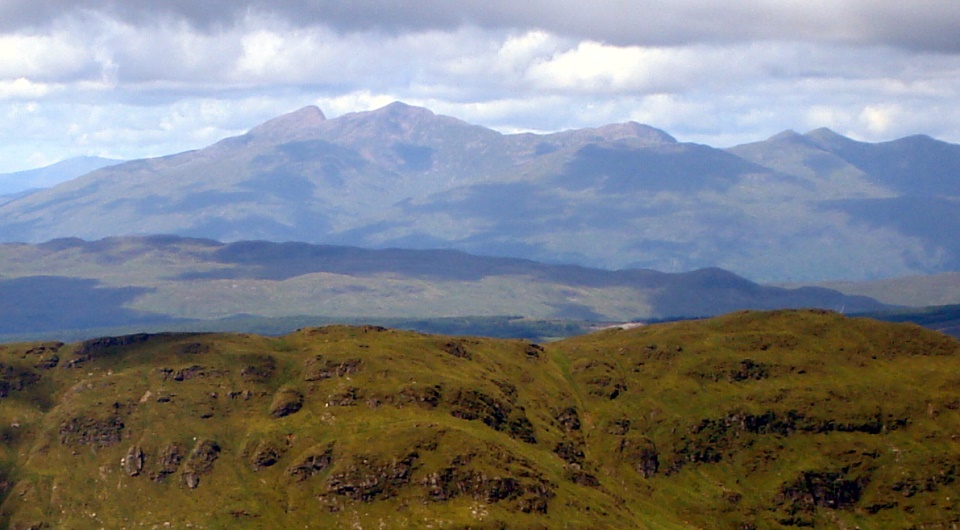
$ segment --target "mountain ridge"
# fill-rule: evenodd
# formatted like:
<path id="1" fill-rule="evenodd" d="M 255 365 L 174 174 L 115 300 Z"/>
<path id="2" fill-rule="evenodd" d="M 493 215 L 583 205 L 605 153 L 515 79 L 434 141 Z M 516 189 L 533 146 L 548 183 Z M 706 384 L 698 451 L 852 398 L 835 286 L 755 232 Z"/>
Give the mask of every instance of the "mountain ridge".
<path id="1" fill-rule="evenodd" d="M 123 160 L 91 156 L 80 156 L 70 158 L 39 168 L 9 173 L 0 174 L 0 195 L 8 195 L 21 194 L 53 186 L 100 168 L 118 164 L 123 162 Z"/>
<path id="2" fill-rule="evenodd" d="M 93 239 L 112 236 L 168 233 L 230 241 L 260 239 L 373 247 L 454 248 L 477 254 L 499 255 L 604 268 L 645 268 L 676 272 L 716 266 L 759 281 L 807 281 L 872 279 L 960 270 L 960 246 L 948 235 L 960 217 L 948 213 L 960 194 L 960 147 L 923 136 L 876 144 L 860 143 L 828 130 L 774 136 L 767 140 L 725 149 L 678 141 L 662 130 L 632 122 L 549 134 L 506 134 L 398 102 L 382 108 L 327 119 L 317 107 L 306 107 L 256 127 L 249 133 L 198 150 L 101 169 L 70 182 L 0 205 L 0 241 L 39 241 L 72 236 Z"/>
<path id="3" fill-rule="evenodd" d="M 0 243 L 0 335 L 123 325 L 157 325 L 255 315 L 267 318 L 310 316 L 330 318 L 413 318 L 519 316 L 531 318 L 600 321 L 620 321 L 709 316 L 736 310 L 812 307 L 858 311 L 877 311 L 891 307 L 873 300 L 816 287 L 789 289 L 759 285 L 732 273 L 716 268 L 680 273 L 639 270 L 610 271 L 573 265 L 550 265 L 523 259 L 476 256 L 454 250 L 375 249 L 288 242 L 251 241 L 227 243 L 176 236 L 153 236 L 142 238 L 127 237 L 98 240 L 59 239 L 37 245 Z"/>

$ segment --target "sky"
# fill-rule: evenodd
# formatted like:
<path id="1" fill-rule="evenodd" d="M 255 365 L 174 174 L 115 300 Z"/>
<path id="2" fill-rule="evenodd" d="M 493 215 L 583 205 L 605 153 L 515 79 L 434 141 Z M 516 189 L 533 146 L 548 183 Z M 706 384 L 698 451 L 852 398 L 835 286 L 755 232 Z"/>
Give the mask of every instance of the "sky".
<path id="1" fill-rule="evenodd" d="M 546 132 L 630 121 L 653 125 L 682 140 L 722 147 L 761 140 L 787 129 L 805 132 L 822 126 L 863 141 L 884 141 L 921 133 L 960 144 L 960 2 L 947 0 L 67 0 L 0 0 L 0 173 L 30 169 L 80 155 L 130 159 L 170 154 L 200 147 L 243 132 L 268 119 L 307 105 L 318 105 L 328 117 L 377 108 L 398 100 L 505 132 Z"/>

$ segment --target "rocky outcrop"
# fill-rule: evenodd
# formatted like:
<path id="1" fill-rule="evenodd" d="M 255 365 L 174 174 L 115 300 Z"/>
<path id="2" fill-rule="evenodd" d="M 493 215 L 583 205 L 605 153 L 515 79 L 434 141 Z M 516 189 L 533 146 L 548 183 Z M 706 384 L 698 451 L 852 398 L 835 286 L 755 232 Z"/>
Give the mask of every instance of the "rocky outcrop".
<path id="1" fill-rule="evenodd" d="M 279 390 L 275 395 L 270 406 L 270 415 L 275 418 L 282 418 L 300 411 L 304 403 L 304 396 L 300 391 L 288 388 Z"/>
<path id="2" fill-rule="evenodd" d="M 691 427 L 688 435 L 681 436 L 670 466 L 670 471 L 675 473 L 685 463 L 715 463 L 720 461 L 738 444 L 746 443 L 741 438 L 741 434 L 789 436 L 795 434 L 824 434 L 833 432 L 856 433 L 875 435 L 904 428 L 909 424 L 909 419 L 882 415 L 878 413 L 874 415 L 845 420 L 819 418 L 792 410 L 785 413 L 770 411 L 759 414 L 732 412 L 721 418 L 705 418 Z"/>
<path id="3" fill-rule="evenodd" d="M 512 509 L 524 513 L 547 514 L 551 500 L 555 497 L 554 486 L 528 462 L 509 455 L 500 455 L 498 461 L 500 472 L 493 474 L 478 469 L 484 462 L 476 462 L 480 457 L 470 454 L 463 454 L 453 459 L 448 466 L 440 470 L 427 474 L 422 483 L 427 489 L 428 498 L 434 501 L 447 501 L 460 497 L 469 497 L 479 502 L 491 504 L 495 503 L 512 504 Z"/>
<path id="4" fill-rule="evenodd" d="M 37 361 L 37 362 L 34 366 L 39 369 L 43 370 L 47 370 L 55 368 L 59 364 L 60 360 L 59 355 L 55 354 L 51 354 L 44 357 Z"/>
<path id="5" fill-rule="evenodd" d="M 404 388 L 395 394 L 382 395 L 375 395 L 366 399 L 365 402 L 370 408 L 376 408 L 382 405 L 391 405 L 400 408 L 412 405 L 418 406 L 424 409 L 432 409 L 437 407 L 441 403 L 443 390 L 442 385 L 431 385 L 429 386 L 409 386 Z"/>
<path id="6" fill-rule="evenodd" d="M 589 395 L 613 400 L 618 398 L 621 394 L 627 390 L 627 386 L 626 382 L 620 373 L 617 366 L 612 363 L 598 360 L 592 360 L 575 367 L 575 371 L 581 374 L 588 389 Z"/>
<path id="7" fill-rule="evenodd" d="M 414 451 L 390 462 L 383 462 L 372 456 L 355 456 L 343 471 L 328 476 L 326 492 L 317 498 L 333 511 L 338 511 L 343 499 L 364 502 L 386 499 L 397 495 L 400 488 L 408 484 L 415 464 L 420 454 Z"/>
<path id="8" fill-rule="evenodd" d="M 580 431 L 581 427 L 581 422 L 579 417 L 579 413 L 576 407 L 569 406 L 556 413 L 555 418 L 557 422 L 563 429 L 565 433 L 569 434 Z"/>
<path id="9" fill-rule="evenodd" d="M 495 430 L 505 432 L 511 436 L 528 443 L 537 443 L 532 424 L 521 409 L 515 409 L 509 404 L 477 390 L 458 390 L 449 401 L 451 416 L 467 420 L 478 420 Z"/>
<path id="10" fill-rule="evenodd" d="M 182 476 L 185 485 L 192 489 L 196 488 L 200 484 L 200 476 L 208 474 L 213 470 L 214 463 L 218 458 L 221 451 L 220 445 L 216 442 L 212 440 L 199 440 L 185 462 Z"/>
<path id="11" fill-rule="evenodd" d="M 60 357 L 59 353 L 65 344 L 58 341 L 52 341 L 39 344 L 29 349 L 24 354 L 23 356 L 34 360 L 34 367 L 43 370 L 48 370 L 56 367 L 60 361 Z"/>
<path id="12" fill-rule="evenodd" d="M 148 341 L 153 336 L 143 333 L 116 337 L 105 337 L 87 340 L 81 343 L 74 352 L 72 357 L 65 366 L 69 368 L 75 368 L 95 358 L 109 354 L 121 348 L 144 343 Z"/>
<path id="13" fill-rule="evenodd" d="M 744 359 L 732 370 L 727 373 L 727 380 L 731 382 L 737 382 L 751 380 L 762 380 L 769 376 L 769 370 L 766 364 L 757 362 L 750 359 Z"/>
<path id="14" fill-rule="evenodd" d="M 151 479 L 157 482 L 164 480 L 167 476 L 177 472 L 185 455 L 185 451 L 182 445 L 175 443 L 164 446 L 159 452 L 157 456 L 157 468 L 151 476 Z"/>
<path id="15" fill-rule="evenodd" d="M 180 382 L 209 377 L 219 377 L 225 375 L 224 370 L 209 369 L 199 365 L 193 365 L 186 367 L 177 369 L 166 367 L 161 368 L 157 370 L 164 381 L 169 380 Z"/>
<path id="16" fill-rule="evenodd" d="M 543 347 L 538 344 L 534 343 L 528 343 L 524 348 L 524 352 L 527 357 L 533 359 L 540 359 L 545 351 Z"/>
<path id="17" fill-rule="evenodd" d="M 456 340 L 452 341 L 449 341 L 441 345 L 441 350 L 456 357 L 469 360 L 472 359 L 472 355 L 466 347 L 464 340 Z"/>
<path id="18" fill-rule="evenodd" d="M 330 395 L 327 400 L 327 406 L 339 406 L 344 407 L 357 405 L 358 402 L 364 400 L 364 393 L 362 389 L 352 386 L 347 388 L 342 391 Z"/>
<path id="19" fill-rule="evenodd" d="M 5 398 L 9 396 L 11 392 L 17 392 L 21 391 L 25 388 L 38 382 L 41 378 L 40 374 L 29 370 L 21 369 L 17 367 L 0 363 L 0 398 Z"/>
<path id="20" fill-rule="evenodd" d="M 937 471 L 930 475 L 922 477 L 908 476 L 902 478 L 896 482 L 891 486 L 891 490 L 898 493 L 905 498 L 909 498 L 923 492 L 936 492 L 942 487 L 954 483 L 960 475 L 960 470 L 958 470 L 958 464 L 953 462 L 939 462 Z"/>
<path id="21" fill-rule="evenodd" d="M 303 481 L 327 469 L 330 465 L 333 459 L 333 444 L 313 446 L 307 451 L 299 456 L 294 464 L 287 468 L 286 473 L 297 482 Z"/>
<path id="22" fill-rule="evenodd" d="M 255 472 L 276 465 L 288 450 L 290 446 L 289 440 L 283 440 L 269 439 L 259 441 L 250 456 L 251 467 Z"/>
<path id="23" fill-rule="evenodd" d="M 865 488 L 870 481 L 867 476 L 851 477 L 844 472 L 828 471 L 811 471 L 802 473 L 793 481 L 783 485 L 776 498 L 776 503 L 788 516 L 780 520 L 782 524 L 793 526 L 810 526 L 810 516 L 819 508 L 836 510 L 853 508 L 860 499 Z"/>
<path id="24" fill-rule="evenodd" d="M 335 377 L 342 377 L 359 372 L 362 368 L 362 361 L 358 358 L 354 358 L 343 360 L 326 360 L 321 356 L 317 356 L 306 361 L 304 368 L 304 381 L 318 381 Z"/>
<path id="25" fill-rule="evenodd" d="M 617 451 L 618 458 L 623 461 L 628 462 L 635 471 L 641 476 L 646 479 L 653 477 L 659 470 L 660 466 L 659 453 L 652 441 L 646 438 L 634 437 L 636 438 L 625 438 L 620 439 Z"/>
<path id="26" fill-rule="evenodd" d="M 260 383 L 265 382 L 271 378 L 276 370 L 276 361 L 274 357 L 269 355 L 254 355 L 246 358 L 247 364 L 240 369 L 240 373 L 241 379 L 247 382 L 251 382 Z"/>
<path id="27" fill-rule="evenodd" d="M 121 461 L 121 465 L 125 473 L 131 477 L 135 477 L 140 475 L 143 469 L 145 461 L 144 453 L 142 449 L 139 445 L 134 445 L 129 448 L 126 454 Z"/>
<path id="28" fill-rule="evenodd" d="M 117 415 L 112 415 L 104 418 L 90 417 L 75 417 L 61 422 L 59 430 L 60 442 L 64 445 L 107 447 L 114 445 L 121 441 L 125 425 L 121 417 Z"/>

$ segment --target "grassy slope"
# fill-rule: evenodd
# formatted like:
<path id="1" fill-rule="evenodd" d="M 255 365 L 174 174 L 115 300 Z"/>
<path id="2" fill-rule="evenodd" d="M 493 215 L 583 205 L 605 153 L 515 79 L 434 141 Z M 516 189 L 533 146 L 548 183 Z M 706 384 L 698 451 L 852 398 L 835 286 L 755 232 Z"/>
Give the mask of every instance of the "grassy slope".
<path id="1" fill-rule="evenodd" d="M 812 311 L 742 312 L 712 319 L 600 332 L 537 347 L 523 341 L 437 336 L 367 327 L 315 327 L 277 338 L 230 334 L 166 334 L 69 345 L 10 344 L 0 347 L 4 397 L 0 402 L 3 484 L 2 522 L 15 529 L 43 523 L 54 528 L 128 528 L 170 525 L 180 528 L 417 527 L 460 528 L 752 528 L 810 524 L 826 528 L 884 528 L 956 523 L 958 442 L 950 436 L 960 425 L 956 375 L 960 370 L 960 342 L 925 329 Z M 135 448 L 144 453 L 142 470 L 130 475 Z M 172 466 L 169 456 L 178 452 L 182 461 Z"/>

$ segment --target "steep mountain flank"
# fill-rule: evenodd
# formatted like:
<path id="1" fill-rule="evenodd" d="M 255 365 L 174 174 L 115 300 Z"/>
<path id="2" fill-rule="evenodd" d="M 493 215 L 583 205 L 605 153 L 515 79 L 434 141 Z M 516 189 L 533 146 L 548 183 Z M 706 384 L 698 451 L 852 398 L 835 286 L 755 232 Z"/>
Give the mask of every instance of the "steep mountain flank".
<path id="1" fill-rule="evenodd" d="M 1 524 L 11 528 L 296 528 L 300 527 L 615 528 L 947 527 L 960 521 L 956 511 L 958 442 L 951 436 L 960 421 L 954 387 L 960 361 L 960 342 L 924 329 L 810 311 L 742 312 L 712 319 L 602 332 L 550 344 L 417 334 L 374 327 L 312 327 L 280 338 L 215 334 L 132 335 L 77 342 L 0 345 Z"/>
<path id="2" fill-rule="evenodd" d="M 945 234 L 960 223 L 960 146 L 936 140 L 924 135 L 916 135 L 892 141 L 873 144 L 852 140 L 827 129 L 818 129 L 805 134 L 783 133 L 763 142 L 735 147 L 728 151 L 760 164 L 803 177 L 817 189 L 821 200 L 812 204 L 824 215 L 842 215 L 867 232 L 886 232 L 897 237 L 905 236 L 903 256 L 926 263 L 919 268 L 925 272 L 956 271 L 960 266 L 960 243 Z"/>

